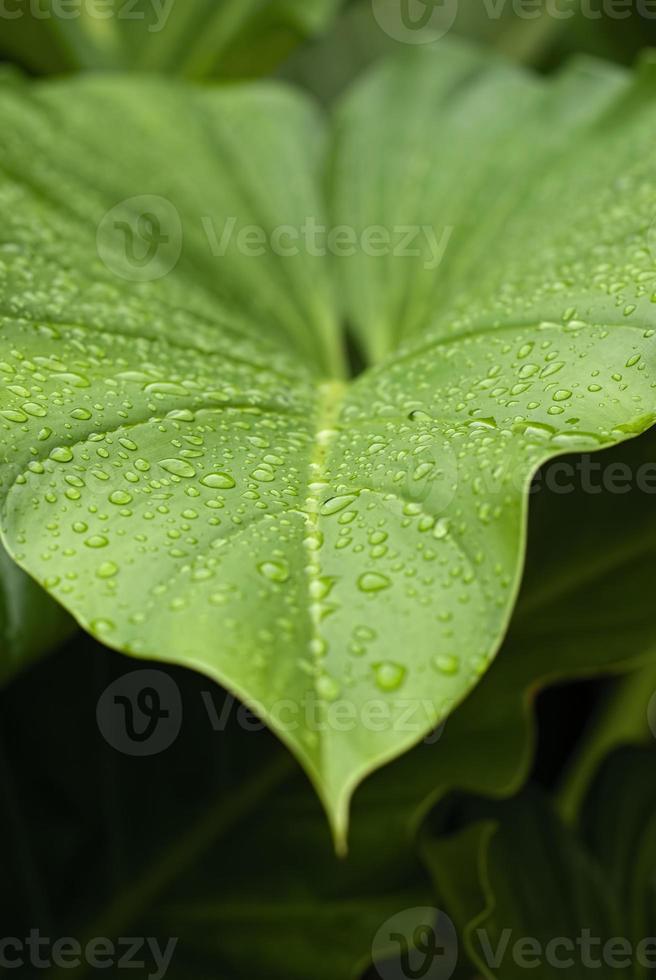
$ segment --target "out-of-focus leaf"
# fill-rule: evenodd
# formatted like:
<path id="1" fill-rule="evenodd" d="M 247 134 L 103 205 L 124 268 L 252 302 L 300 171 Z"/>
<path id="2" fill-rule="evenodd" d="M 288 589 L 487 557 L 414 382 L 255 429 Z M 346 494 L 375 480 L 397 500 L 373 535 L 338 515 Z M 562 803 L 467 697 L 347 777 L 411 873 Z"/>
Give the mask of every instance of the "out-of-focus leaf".
<path id="1" fill-rule="evenodd" d="M 586 807 L 580 839 L 560 824 L 546 799 L 535 792 L 505 804 L 474 804 L 463 811 L 487 820 L 449 837 L 429 838 L 423 848 L 439 894 L 455 920 L 470 958 L 486 979 L 520 980 L 528 969 L 539 969 L 540 977 L 579 976 L 591 968 L 600 978 L 620 977 L 624 980 L 642 980 L 650 974 L 656 948 L 653 936 L 655 910 L 653 881 L 656 868 L 656 783 L 653 778 L 654 749 L 627 749 L 612 756 L 599 774 Z"/>
<path id="2" fill-rule="evenodd" d="M 42 655 L 52 650 L 72 634 L 75 629 L 75 622 L 46 592 L 10 559 L 4 548 L 0 544 L 0 684 L 4 683 L 14 674 Z"/>
<path id="3" fill-rule="evenodd" d="M 172 980 L 245 980 L 258 971 L 272 980 L 355 980 L 370 961 L 372 940 L 386 920 L 404 909 L 431 904 L 431 884 L 411 842 L 390 835 L 391 823 L 374 813 L 356 827 L 348 860 L 337 859 L 322 809 L 309 783 L 258 721 L 198 674 L 162 667 L 181 695 L 178 737 L 161 753 L 137 757 L 116 749 L 139 746 L 125 741 L 125 728 L 119 723 L 113 731 L 120 740 L 111 745 L 103 740 L 96 719 L 97 705 L 112 683 L 126 674 L 134 680 L 133 695 L 139 691 L 139 667 L 83 637 L 67 651 L 37 666 L 33 683 L 21 678 L 0 695 L 0 819 L 3 877 L 0 900 L 3 927 L 18 937 L 38 928 L 42 935 L 75 935 L 81 943 L 94 936 L 150 936 L 164 949 L 174 936 L 178 939 L 168 976 Z M 81 977 L 85 971 L 51 969 L 44 977 Z M 392 816 L 396 802 L 388 799 L 384 816 Z"/>
<path id="4" fill-rule="evenodd" d="M 81 0 L 77 3 L 43 0 L 38 7 L 18 0 L 15 5 L 8 4 L 2 18 L 0 49 L 35 72 L 46 73 L 79 69 L 148 69 L 198 77 L 210 75 L 261 75 L 272 69 L 301 39 L 323 30 L 343 0 L 303 0 L 302 4 L 287 0 L 122 0 Z"/>
<path id="5" fill-rule="evenodd" d="M 439 31 L 448 27 L 445 35 L 430 42 L 430 26 L 418 29 L 413 41 L 431 49 L 435 60 L 439 61 L 443 47 L 452 36 L 482 44 L 518 62 L 548 71 L 559 68 L 573 56 L 585 55 L 626 64 L 632 64 L 643 50 L 656 44 L 656 12 L 649 2 L 631 4 L 583 3 L 579 0 L 566 0 L 556 6 L 544 3 L 521 7 L 514 3 L 483 0 L 477 3 L 436 3 L 429 25 L 434 22 Z M 396 27 L 402 28 L 400 0 L 356 0 L 347 6 L 323 34 L 294 51 L 281 67 L 283 76 L 303 86 L 325 102 L 333 102 L 376 58 L 394 53 L 401 45 Z"/>

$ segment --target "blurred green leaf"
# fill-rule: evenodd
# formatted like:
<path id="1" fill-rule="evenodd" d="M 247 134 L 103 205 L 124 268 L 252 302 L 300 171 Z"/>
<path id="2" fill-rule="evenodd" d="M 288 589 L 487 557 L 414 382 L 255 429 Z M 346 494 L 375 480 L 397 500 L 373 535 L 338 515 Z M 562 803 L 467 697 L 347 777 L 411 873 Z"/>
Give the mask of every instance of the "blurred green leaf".
<path id="1" fill-rule="evenodd" d="M 0 684 L 4 683 L 17 672 L 42 655 L 54 649 L 72 634 L 76 628 L 73 620 L 46 592 L 10 559 L 4 548 L 0 544 Z"/>
<path id="2" fill-rule="evenodd" d="M 371 817 L 358 826 L 348 860 L 337 860 L 322 808 L 312 790 L 293 763 L 255 719 L 198 674 L 155 665 L 178 687 L 183 705 L 178 738 L 158 755 L 134 757 L 102 739 L 96 719 L 97 702 L 115 681 L 127 675 L 139 691 L 139 668 L 83 637 L 65 652 L 39 665 L 32 684 L 22 678 L 0 696 L 0 787 L 4 803 L 0 811 L 3 875 L 0 908 L 5 930 L 18 937 L 38 928 L 43 936 L 73 935 L 82 943 L 93 936 L 153 936 L 164 949 L 172 937 L 179 938 L 168 977 L 174 980 L 205 980 L 209 976 L 230 980 L 248 980 L 258 971 L 272 980 L 355 980 L 369 963 L 373 936 L 387 918 L 408 907 L 430 904 L 431 884 L 415 853 L 414 841 L 390 836 L 391 822 Z M 84 975 L 84 969 L 43 972 L 47 978 Z M 12 750 L 3 768 L 2 740 Z M 384 814 L 391 818 L 396 805 L 389 799 Z M 52 838 L 48 844 L 41 830 L 46 825 Z"/>
<path id="3" fill-rule="evenodd" d="M 446 903 L 464 940 L 467 954 L 486 979 L 520 980 L 528 969 L 539 969 L 540 977 L 579 976 L 591 967 L 602 978 L 620 977 L 624 980 L 642 980 L 652 972 L 656 947 L 653 932 L 656 911 L 654 881 L 656 867 L 656 783 L 653 778 L 654 750 L 626 749 L 612 756 L 599 774 L 587 804 L 580 838 L 560 824 L 546 799 L 534 792 L 505 804 L 463 804 L 465 814 L 486 820 L 450 837 L 427 839 L 423 850 L 442 902 Z"/>
<path id="4" fill-rule="evenodd" d="M 451 37 L 473 41 L 520 63 L 546 71 L 560 68 L 573 57 L 585 55 L 631 65 L 645 49 L 656 45 L 656 9 L 643 0 L 628 0 L 618 3 L 606 3 L 601 0 L 584 3 L 579 0 L 558 0 L 557 4 L 542 2 L 519 5 L 508 0 L 484 0 L 474 3 L 448 1 L 436 6 L 435 20 L 438 27 L 448 28 L 444 37 L 431 42 L 429 32 L 423 47 L 432 49 L 436 62 Z M 324 32 L 296 49 L 281 67 L 281 75 L 312 92 L 324 102 L 332 103 L 372 62 L 403 47 L 398 38 L 384 29 L 385 24 L 399 23 L 399 0 L 352 0 Z"/>
<path id="5" fill-rule="evenodd" d="M 76 70 L 119 69 L 153 70 L 198 77 L 213 75 L 260 75 L 270 70 L 302 39 L 323 30 L 343 0 L 303 0 L 303 4 L 282 0 L 111 0 L 80 0 L 66 3 L 61 0 L 42 0 L 35 13 L 35 6 L 19 0 L 3 17 L 0 50 L 39 74 Z"/>

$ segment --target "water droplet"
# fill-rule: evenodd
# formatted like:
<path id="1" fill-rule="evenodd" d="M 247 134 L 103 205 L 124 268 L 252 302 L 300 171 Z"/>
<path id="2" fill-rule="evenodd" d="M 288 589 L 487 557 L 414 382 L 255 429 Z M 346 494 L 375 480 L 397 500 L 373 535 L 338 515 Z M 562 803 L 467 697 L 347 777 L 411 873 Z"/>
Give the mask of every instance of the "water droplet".
<path id="1" fill-rule="evenodd" d="M 285 561 L 266 561 L 257 566 L 259 573 L 269 581 L 281 584 L 285 583 L 289 579 L 290 573 L 289 567 Z"/>
<path id="2" fill-rule="evenodd" d="M 118 566 L 113 562 L 109 561 L 104 563 L 97 569 L 97 575 L 99 578 L 106 579 L 114 577 L 118 572 Z"/>
<path id="3" fill-rule="evenodd" d="M 23 412 L 19 410 L 14 410 L 8 409 L 1 412 L 3 417 L 9 421 L 19 423 L 23 423 L 27 421 L 27 415 Z"/>
<path id="4" fill-rule="evenodd" d="M 161 460 L 159 464 L 166 472 L 179 477 L 191 478 L 197 474 L 194 468 L 188 461 L 175 458 Z"/>
<path id="5" fill-rule="evenodd" d="M 547 378 L 559 372 L 565 366 L 564 362 L 555 361 L 549 364 L 541 371 L 540 376 L 542 379 Z"/>
<path id="6" fill-rule="evenodd" d="M 110 494 L 109 501 L 113 504 L 121 506 L 129 504 L 133 499 L 131 494 L 125 491 L 117 490 Z"/>
<path id="7" fill-rule="evenodd" d="M 104 547 L 108 544 L 108 539 L 101 535 L 94 535 L 89 538 L 85 541 L 85 545 L 91 548 L 96 549 Z"/>
<path id="8" fill-rule="evenodd" d="M 320 550 L 323 544 L 323 533 L 317 529 L 309 532 L 304 541 L 305 546 L 311 551 L 316 551 Z"/>
<path id="9" fill-rule="evenodd" d="M 89 628 L 92 633 L 102 635 L 115 630 L 115 625 L 110 619 L 97 619 L 89 622 Z"/>
<path id="10" fill-rule="evenodd" d="M 65 463 L 71 461 L 73 458 L 73 451 L 68 447 L 56 447 L 49 453 L 51 460 L 61 463 Z"/>
<path id="11" fill-rule="evenodd" d="M 342 495 L 334 496 L 325 501 L 321 507 L 321 514 L 325 516 L 330 516 L 340 512 L 346 508 L 356 500 L 356 496 L 352 494 L 348 495 Z"/>
<path id="12" fill-rule="evenodd" d="M 382 591 L 390 587 L 392 583 L 388 577 L 379 573 L 367 572 L 360 576 L 357 583 L 360 590 L 367 593 L 374 593 Z"/>
<path id="13" fill-rule="evenodd" d="M 441 655 L 435 658 L 434 663 L 435 666 L 439 672 L 448 676 L 454 676 L 460 671 L 460 662 L 458 657 L 454 655 Z"/>
<path id="14" fill-rule="evenodd" d="M 25 412 L 34 417 L 43 417 L 47 415 L 47 410 L 44 406 L 37 403 L 27 402 L 22 407 Z"/>
<path id="15" fill-rule="evenodd" d="M 235 481 L 229 474 L 222 472 L 209 474 L 201 479 L 201 484 L 209 488 L 226 490 L 234 488 L 236 485 Z"/>
<path id="16" fill-rule="evenodd" d="M 433 536 L 439 540 L 446 538 L 449 533 L 449 522 L 447 518 L 442 518 L 437 521 L 433 531 Z"/>
<path id="17" fill-rule="evenodd" d="M 387 661 L 374 665 L 375 676 L 377 685 L 381 690 L 391 692 L 399 689 L 403 683 L 406 673 L 406 669 L 402 666 L 392 662 Z"/>
<path id="18" fill-rule="evenodd" d="M 320 698 L 329 701 L 335 701 L 338 697 L 340 693 L 340 689 L 339 685 L 335 679 L 326 674 L 324 674 L 318 677 L 316 684 L 317 692 Z"/>
<path id="19" fill-rule="evenodd" d="M 251 473 L 251 477 L 255 480 L 259 482 L 269 483 L 275 481 L 275 474 L 273 468 L 267 464 L 263 463 Z"/>
<path id="20" fill-rule="evenodd" d="M 335 583 L 334 579 L 329 577 L 315 578 L 311 581 L 309 590 L 311 598 L 318 601 L 325 599 L 330 593 Z"/>

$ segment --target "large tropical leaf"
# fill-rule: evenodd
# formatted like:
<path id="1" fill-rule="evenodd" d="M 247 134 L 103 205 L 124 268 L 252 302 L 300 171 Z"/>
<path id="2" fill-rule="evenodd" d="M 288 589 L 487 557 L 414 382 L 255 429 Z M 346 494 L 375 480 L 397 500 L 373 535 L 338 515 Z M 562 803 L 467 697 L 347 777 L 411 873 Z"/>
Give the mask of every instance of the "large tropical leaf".
<path id="1" fill-rule="evenodd" d="M 398 840 L 413 834 L 431 806 L 454 789 L 497 797 L 518 794 L 534 765 L 536 740 L 535 703 L 541 692 L 555 685 L 609 678 L 608 690 L 583 737 L 584 751 L 572 750 L 564 804 L 570 816 L 576 811 L 600 762 L 617 743 L 649 741 L 648 706 L 656 684 L 656 632 L 651 607 L 651 569 L 656 558 L 656 510 L 654 506 L 656 462 L 656 433 L 652 430 L 639 438 L 592 456 L 568 456 L 544 467 L 532 488 L 526 569 L 521 591 L 507 637 L 491 669 L 444 726 L 414 750 L 370 779 L 355 797 L 354 829 L 391 796 L 395 798 L 394 835 Z"/>
<path id="2" fill-rule="evenodd" d="M 8 135 L 2 178 L 3 447 L 3 534 L 14 557 L 104 642 L 127 652 L 193 666 L 248 700 L 295 751 L 316 784 L 342 841 L 351 791 L 366 774 L 420 740 L 478 683 L 505 633 L 521 573 L 527 488 L 534 469 L 554 454 L 609 445 L 647 428 L 656 414 L 653 368 L 656 269 L 648 245 L 649 214 L 656 197 L 649 161 L 653 145 L 653 71 L 648 64 L 636 80 L 605 70 L 578 66 L 550 86 L 460 47 L 447 46 L 439 63 L 418 51 L 385 64 L 363 82 L 340 113 L 332 154 L 330 201 L 322 201 L 321 177 L 327 133 L 316 113 L 299 97 L 270 85 L 205 92 L 156 80 L 96 78 L 27 88 L 11 83 L 0 94 L 0 115 Z M 238 237 L 220 249 L 225 220 L 270 233 L 329 221 L 365 233 L 366 248 L 332 262 L 313 248 L 284 256 L 266 248 L 255 257 Z M 373 225 L 388 231 L 420 224 L 425 248 L 412 258 L 371 255 Z M 351 321 L 370 367 L 351 383 L 342 374 L 340 319 Z M 136 255 L 139 230 L 157 254 L 149 266 Z"/>
<path id="3" fill-rule="evenodd" d="M 277 758 L 268 739 L 235 702 L 191 672 L 167 669 L 180 692 L 183 718 L 177 740 L 161 754 L 136 759 L 117 754 L 99 735 L 95 706 L 107 686 L 126 673 L 131 663 L 82 639 L 0 695 L 0 716 L 7 734 L 8 772 L 14 771 L 15 826 L 0 826 L 7 851 L 3 914 L 7 929 L 20 936 L 43 921 L 43 934 L 145 934 L 157 937 L 164 949 L 171 935 L 180 937 L 169 976 L 190 979 L 221 964 L 228 980 L 250 974 L 254 946 L 269 977 L 328 976 L 335 980 L 351 980 L 371 953 L 373 939 L 385 922 L 404 910 L 436 903 L 416 869 L 416 830 L 432 804 L 457 787 L 501 797 L 518 791 L 533 761 L 532 699 L 540 686 L 550 681 L 628 669 L 637 664 L 654 667 L 650 572 L 655 552 L 653 495 L 644 491 L 646 476 L 654 471 L 654 431 L 586 461 L 596 485 L 623 469 L 634 476 L 631 494 L 583 492 L 580 460 L 572 457 L 545 468 L 536 482 L 531 515 L 527 571 L 518 610 L 500 655 L 480 685 L 448 722 L 445 730 L 372 778 L 356 796 L 347 861 L 336 862 L 319 806 L 290 763 Z M 39 878 L 53 921 L 35 911 L 29 880 Z M 628 722 L 648 738 L 646 702 L 639 711 L 635 703 Z M 40 836 L 44 821 L 57 829 L 55 847 Z M 561 580 L 563 539 L 573 579 Z M 140 665 L 134 664 L 134 693 L 139 690 Z M 618 805 L 631 798 L 623 791 L 615 795 Z M 459 863 L 460 879 L 472 852 Z M 325 951 L 318 964 L 317 944 Z M 5 801 L 13 796 L 3 785 Z"/>

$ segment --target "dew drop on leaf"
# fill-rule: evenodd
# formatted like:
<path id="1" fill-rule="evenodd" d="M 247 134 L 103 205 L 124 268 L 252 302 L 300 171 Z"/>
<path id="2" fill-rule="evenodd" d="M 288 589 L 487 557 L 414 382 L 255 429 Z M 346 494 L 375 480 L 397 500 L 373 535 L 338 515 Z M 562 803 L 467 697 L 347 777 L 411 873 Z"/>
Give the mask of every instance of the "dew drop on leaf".
<path id="1" fill-rule="evenodd" d="M 283 561 L 265 561 L 257 566 L 259 572 L 263 577 L 269 581 L 282 584 L 289 580 L 290 572 L 288 564 Z"/>
<path id="2" fill-rule="evenodd" d="M 406 675 L 406 669 L 400 665 L 390 661 L 386 661 L 374 665 L 375 677 L 377 686 L 382 690 L 387 692 L 391 692 L 399 689 L 403 683 Z"/>
<path id="3" fill-rule="evenodd" d="M 71 461 L 73 458 L 73 451 L 68 447 L 55 447 L 50 453 L 50 458 L 54 461 L 61 463 L 65 463 Z"/>
<path id="4" fill-rule="evenodd" d="M 229 474 L 222 472 L 209 474 L 201 479 L 201 484 L 209 488 L 226 490 L 234 488 L 237 485 L 235 481 Z"/>
<path id="5" fill-rule="evenodd" d="M 351 494 L 352 495 L 342 495 L 334 496 L 325 501 L 321 507 L 321 514 L 324 516 L 330 516 L 340 512 L 346 508 L 356 500 L 356 496 Z"/>
<path id="6" fill-rule="evenodd" d="M 191 478 L 195 476 L 196 472 L 193 466 L 185 460 L 174 458 L 161 460 L 159 464 L 164 470 L 173 475 L 185 478 Z"/>
<path id="7" fill-rule="evenodd" d="M 388 577 L 379 573 L 367 572 L 360 576 L 358 580 L 358 587 L 362 592 L 369 593 L 374 593 L 382 591 L 390 587 L 392 583 Z"/>

